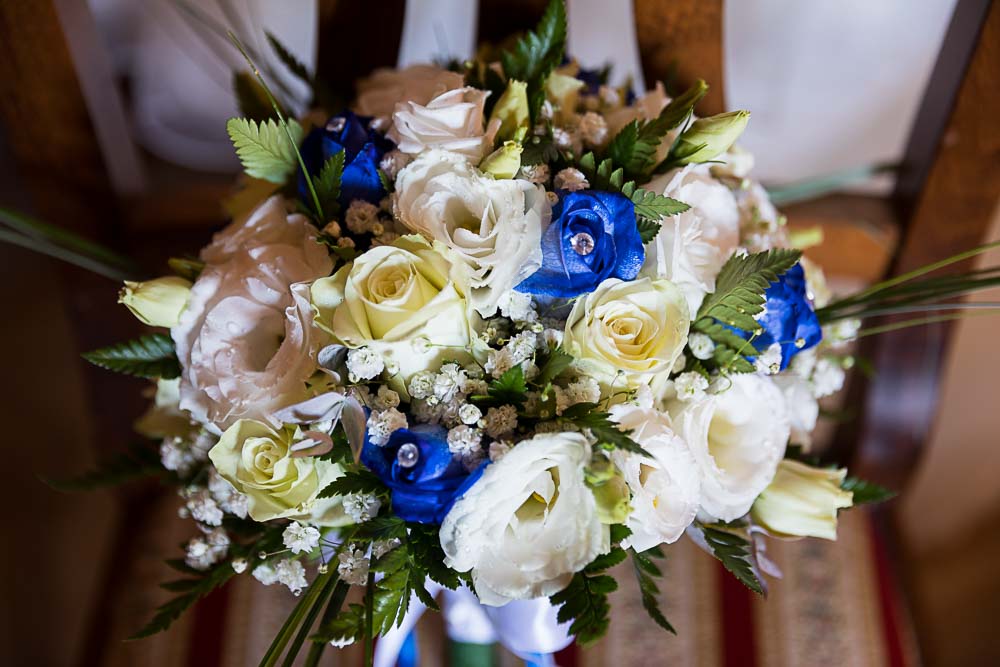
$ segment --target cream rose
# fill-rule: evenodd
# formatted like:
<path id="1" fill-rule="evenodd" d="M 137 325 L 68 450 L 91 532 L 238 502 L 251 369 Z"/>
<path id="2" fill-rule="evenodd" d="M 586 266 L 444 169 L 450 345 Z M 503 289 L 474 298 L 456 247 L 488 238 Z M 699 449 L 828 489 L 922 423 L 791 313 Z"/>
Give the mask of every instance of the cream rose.
<path id="1" fill-rule="evenodd" d="M 581 369 L 593 375 L 606 391 L 614 384 L 620 389 L 648 384 L 668 374 L 683 349 L 688 335 L 690 320 L 685 299 L 677 287 L 667 280 L 643 278 L 628 282 L 612 278 L 602 282 L 595 291 L 576 302 L 566 323 L 563 345 L 576 360 Z M 619 379 L 619 371 L 625 371 Z"/>
<path id="2" fill-rule="evenodd" d="M 397 178 L 395 208 L 397 216 L 410 229 L 447 246 L 468 270 L 469 298 L 473 307 L 484 317 L 493 316 L 500 297 L 538 269 L 542 261 L 541 236 L 551 219 L 551 207 L 542 188 L 523 180 L 495 180 L 482 174 L 458 155 L 434 149 L 422 155 L 400 172 Z"/>
<path id="3" fill-rule="evenodd" d="M 584 467 L 590 461 L 591 447 L 580 433 L 551 433 L 520 442 L 498 461 L 488 466 L 481 477 L 454 505 L 441 524 L 440 537 L 446 565 L 460 572 L 471 571 L 474 587 L 482 604 L 500 606 L 512 600 L 549 596 L 567 586 L 573 575 L 610 547 L 608 530 L 598 519 L 594 497 L 584 481 Z"/>
<path id="4" fill-rule="evenodd" d="M 393 125 L 388 134 L 402 153 L 418 154 L 431 148 L 438 148 L 461 155 L 477 164 L 492 148 L 494 138 L 501 124 L 499 120 L 492 121 L 484 128 L 484 105 L 488 92 L 468 87 L 464 87 L 441 94 L 424 105 L 412 101 L 402 102 L 397 105 L 393 114 Z"/>
<path id="5" fill-rule="evenodd" d="M 415 373 L 436 367 L 446 359 L 470 359 L 469 351 L 477 342 L 471 328 L 464 288 L 453 280 L 451 263 L 419 236 L 404 236 L 389 245 L 372 248 L 339 270 L 331 277 L 316 281 L 312 287 L 312 301 L 318 313 L 317 323 L 350 348 L 369 347 L 384 358 L 395 391 L 403 392 L 405 383 Z"/>
<path id="6" fill-rule="evenodd" d="M 669 415 L 658 410 L 630 405 L 616 405 L 611 408 L 611 417 L 624 428 L 633 430 L 632 436 L 653 458 L 618 450 L 612 452 L 612 459 L 624 476 L 630 490 L 632 511 L 625 523 L 633 532 L 622 545 L 642 551 L 663 543 L 672 543 L 682 536 L 695 517 L 701 502 L 701 486 L 699 469 L 685 442 L 675 433 Z"/>
<path id="7" fill-rule="evenodd" d="M 220 475 L 238 491 L 248 496 L 248 515 L 257 522 L 280 518 L 291 518 L 322 526 L 338 526 L 352 523 L 342 509 L 340 497 L 318 499 L 317 495 L 331 482 L 342 475 L 343 471 L 339 465 L 319 458 L 306 456 L 293 457 L 292 445 L 303 436 L 297 427 L 286 426 L 276 430 L 264 423 L 250 420 L 239 420 L 225 431 L 218 442 L 209 452 L 209 457 Z"/>
<path id="8" fill-rule="evenodd" d="M 735 198 L 729 189 L 711 177 L 707 165 L 692 165 L 664 175 L 643 186 L 648 190 L 674 198 L 689 204 L 691 208 L 664 221 L 656 238 L 647 245 L 645 261 L 641 275 L 668 279 L 676 284 L 684 294 L 691 314 L 695 314 L 705 295 L 715 290 L 715 279 L 724 264 L 734 252 L 739 242 L 739 212 Z"/>
<path id="9" fill-rule="evenodd" d="M 423 105 L 444 92 L 464 86 L 463 75 L 431 65 L 419 64 L 410 66 L 401 70 L 384 68 L 376 70 L 373 74 L 358 82 L 358 95 L 354 107 L 358 114 L 389 119 L 398 103 L 410 101 Z"/>
<path id="10" fill-rule="evenodd" d="M 315 241 L 315 230 L 302 215 L 287 215 L 280 196 L 269 199 L 245 221 L 230 226 L 202 255 L 208 262 L 191 290 L 190 300 L 177 325 L 170 330 L 182 368 L 179 388 L 180 406 L 200 422 L 224 429 L 242 417 L 278 424 L 271 413 L 305 398 L 305 381 L 314 373 L 316 353 L 325 340 L 325 334 L 314 327 L 306 282 L 328 274 L 333 266 L 325 249 Z M 248 228 L 261 232 L 255 243 L 244 245 L 242 241 Z"/>
<path id="11" fill-rule="evenodd" d="M 769 378 L 750 374 L 737 374 L 725 380 L 726 386 L 698 401 L 676 402 L 670 410 L 677 433 L 687 444 L 701 472 L 702 492 L 702 509 L 714 518 L 730 521 L 745 515 L 757 497 L 773 479 L 778 464 L 784 454 L 790 431 L 789 422 L 781 392 Z"/>

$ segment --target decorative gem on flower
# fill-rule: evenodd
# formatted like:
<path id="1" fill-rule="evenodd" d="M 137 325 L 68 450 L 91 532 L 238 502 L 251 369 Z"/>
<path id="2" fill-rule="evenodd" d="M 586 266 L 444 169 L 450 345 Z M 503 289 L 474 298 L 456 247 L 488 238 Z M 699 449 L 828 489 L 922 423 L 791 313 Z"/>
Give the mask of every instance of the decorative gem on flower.
<path id="1" fill-rule="evenodd" d="M 790 431 L 789 422 L 781 392 L 768 377 L 750 374 L 735 374 L 726 379 L 727 386 L 701 400 L 674 404 L 670 410 L 676 432 L 687 444 L 701 472 L 702 490 L 702 508 L 709 516 L 725 521 L 731 521 L 745 515 L 755 499 L 771 481 L 784 454 Z"/>
<path id="2" fill-rule="evenodd" d="M 563 193 L 552 212 L 552 221 L 542 237 L 542 266 L 516 287 L 518 291 L 545 296 L 570 298 L 592 291 L 603 281 L 609 278 L 632 280 L 637 276 L 644 260 L 644 249 L 636 224 L 634 206 L 630 200 L 619 193 L 584 190 L 585 191 Z"/>
<path id="3" fill-rule="evenodd" d="M 785 459 L 780 462 L 773 480 L 754 502 L 751 514 L 754 523 L 764 528 L 771 534 L 783 537 L 816 537 L 831 540 L 836 540 L 837 519 L 838 511 L 852 506 L 853 494 L 840 488 L 847 474 L 846 469 L 817 468 L 796 461 Z"/>
<path id="4" fill-rule="evenodd" d="M 366 442 L 361 457 L 362 463 L 378 476 L 391 490 L 393 513 L 407 521 L 436 524 L 441 522 L 460 493 L 478 477 L 478 472 L 471 475 L 449 449 L 446 428 L 432 425 L 421 425 L 408 429 L 395 430 L 383 446 L 370 441 Z"/>
<path id="5" fill-rule="evenodd" d="M 551 433 L 520 442 L 494 463 L 486 467 L 479 480 L 467 488 L 445 518 L 440 531 L 441 545 L 446 555 L 445 565 L 459 572 L 471 572 L 474 587 L 482 604 L 500 606 L 512 600 L 548 596 L 564 588 L 575 574 L 608 548 L 608 529 L 598 521 L 595 498 L 585 483 L 583 471 L 591 456 L 591 446 L 580 433 Z"/>
<path id="6" fill-rule="evenodd" d="M 314 177 L 319 174 L 328 159 L 340 152 L 344 151 L 344 164 L 338 201 L 345 210 L 353 200 L 363 200 L 377 205 L 386 193 L 378 174 L 378 168 L 383 157 L 394 145 L 370 127 L 371 118 L 348 111 L 329 119 L 325 126 L 314 128 L 303 141 L 299 149 L 309 175 Z M 312 199 L 304 176 L 300 169 L 298 177 L 298 191 L 300 200 L 311 205 Z"/>

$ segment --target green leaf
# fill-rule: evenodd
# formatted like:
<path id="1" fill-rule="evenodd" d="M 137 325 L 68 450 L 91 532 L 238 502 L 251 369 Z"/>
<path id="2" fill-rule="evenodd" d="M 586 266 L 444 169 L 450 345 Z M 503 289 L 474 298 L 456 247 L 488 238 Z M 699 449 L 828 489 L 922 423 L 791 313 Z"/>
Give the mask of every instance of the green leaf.
<path id="1" fill-rule="evenodd" d="M 349 605 L 347 609 L 343 610 L 335 617 L 321 624 L 317 631 L 309 639 L 314 642 L 325 643 L 336 641 L 356 640 L 364 634 L 365 608 L 362 604 L 353 603 Z"/>
<path id="2" fill-rule="evenodd" d="M 312 86 L 313 82 L 313 77 L 303 63 L 269 31 L 265 31 L 266 38 L 274 52 L 285 67 L 294 75 L 302 81 Z"/>
<path id="3" fill-rule="evenodd" d="M 398 517 L 392 516 L 378 516 L 358 526 L 358 537 L 374 541 L 395 539 L 402 539 L 406 537 L 406 525 L 404 521 Z"/>
<path id="4" fill-rule="evenodd" d="M 636 187 L 634 181 L 630 181 L 622 185 L 621 192 L 633 202 L 637 216 L 655 222 L 663 218 L 684 212 L 689 210 L 690 206 L 683 202 Z"/>
<path id="5" fill-rule="evenodd" d="M 551 382 L 570 366 L 574 358 L 559 346 L 551 350 L 547 358 L 540 368 L 537 376 L 532 380 L 533 384 L 543 387 Z"/>
<path id="6" fill-rule="evenodd" d="M 896 492 L 876 484 L 854 477 L 847 477 L 840 487 L 844 490 L 851 491 L 853 495 L 852 501 L 854 506 L 865 504 L 880 503 L 888 500 L 896 496 Z"/>
<path id="7" fill-rule="evenodd" d="M 618 424 L 610 420 L 610 413 L 599 411 L 597 403 L 578 403 L 566 409 L 562 414 L 561 418 L 571 422 L 579 428 L 584 429 L 589 429 L 599 445 L 628 451 L 652 458 L 649 453 L 630 437 L 630 432 L 621 430 Z"/>
<path id="8" fill-rule="evenodd" d="M 759 594 L 763 594 L 763 584 L 757 577 L 751 559 L 750 542 L 740 535 L 701 524 L 696 524 L 701 531 L 713 555 L 722 562 L 723 566 L 751 590 Z"/>
<path id="9" fill-rule="evenodd" d="M 612 524 L 610 527 L 610 540 L 611 544 L 618 544 L 627 538 L 632 534 L 632 530 L 623 524 Z"/>
<path id="10" fill-rule="evenodd" d="M 630 548 L 634 573 L 638 583 L 641 595 L 641 600 L 643 607 L 654 622 L 666 631 L 676 634 L 676 631 L 663 614 L 659 606 L 658 596 L 660 591 L 654 579 L 661 576 L 661 572 L 658 566 L 651 561 L 653 557 L 662 558 L 662 553 L 658 548 L 654 548 L 643 552 L 637 552 Z"/>
<path id="11" fill-rule="evenodd" d="M 176 356 L 174 344 L 169 335 L 160 332 L 143 336 L 138 339 L 121 343 L 89 352 L 81 355 L 90 363 L 109 370 L 139 377 L 173 379 L 180 375 L 181 368 Z"/>
<path id="12" fill-rule="evenodd" d="M 284 124 L 271 119 L 259 123 L 241 118 L 232 118 L 227 123 L 227 130 L 246 173 L 251 176 L 282 185 L 294 171 L 297 163 L 296 151 L 289 141 Z M 296 145 L 301 142 L 303 131 L 300 125 L 294 120 L 289 120 L 287 129 Z"/>
<path id="13" fill-rule="evenodd" d="M 108 486 L 116 486 L 135 479 L 154 476 L 163 477 L 169 473 L 162 466 L 157 449 L 148 443 L 133 443 L 126 452 L 120 453 L 100 463 L 93 469 L 74 478 L 59 480 L 42 479 L 46 484 L 59 491 L 68 492 L 91 490 Z"/>
<path id="14" fill-rule="evenodd" d="M 420 524 L 410 526 L 408 538 L 409 547 L 415 562 L 420 564 L 430 578 L 436 582 L 452 590 L 456 590 L 461 583 L 459 574 L 444 564 L 445 555 L 441 546 L 438 527 Z"/>
<path id="15" fill-rule="evenodd" d="M 356 471 L 349 471 L 329 484 L 318 494 L 316 498 L 328 498 L 350 494 L 371 494 L 383 496 L 388 494 L 388 489 L 376 475 L 366 470 L 358 470 Z"/>
<path id="16" fill-rule="evenodd" d="M 493 380 L 488 387 L 487 396 L 473 396 L 474 401 L 481 406 L 499 406 L 507 404 L 522 406 L 526 399 L 527 386 L 521 365 L 515 365 L 498 378 Z"/>
<path id="17" fill-rule="evenodd" d="M 563 0 L 550 0 L 540 21 L 534 31 L 529 32 L 518 40 L 511 51 L 504 51 L 500 58 L 504 75 L 508 81 L 513 79 L 526 82 L 528 91 L 529 111 L 532 119 L 536 118 L 545 98 L 545 83 L 550 73 L 563 59 L 567 34 L 566 14 Z"/>
<path id="18" fill-rule="evenodd" d="M 708 335 L 716 344 L 713 360 L 717 367 L 736 372 L 752 372 L 755 368 L 743 356 L 748 352 L 754 354 L 755 350 L 747 339 L 723 325 L 731 326 L 755 334 L 761 327 L 753 317 L 763 310 L 767 288 L 798 261 L 801 251 L 781 248 L 754 254 L 732 256 L 722 268 L 716 280 L 716 290 L 705 298 L 692 325 L 693 330 Z"/>
<path id="19" fill-rule="evenodd" d="M 637 220 L 637 228 L 643 244 L 647 244 L 657 237 L 662 225 L 659 223 L 644 217 L 639 217 Z"/>
<path id="20" fill-rule="evenodd" d="M 276 116 L 275 112 L 262 88 L 253 75 L 247 72 L 233 72 L 233 87 L 239 109 L 242 115 L 253 121 L 261 122 Z"/>
<path id="21" fill-rule="evenodd" d="M 615 555 L 600 556 L 582 571 L 575 574 L 566 588 L 549 597 L 550 603 L 560 607 L 556 619 L 561 623 L 572 621 L 570 631 L 581 645 L 590 644 L 604 635 L 608 627 L 610 618 L 610 608 L 607 595 L 617 589 L 617 583 L 613 577 L 601 573 L 607 563 L 616 564 L 625 557 L 625 551 L 615 546 L 611 553 L 621 552 L 621 556 Z"/>
<path id="22" fill-rule="evenodd" d="M 611 568 L 626 560 L 627 555 L 626 551 L 620 547 L 612 547 L 608 553 L 597 556 L 592 562 L 585 567 L 584 572 L 588 574 L 598 573 Z"/>
<path id="23" fill-rule="evenodd" d="M 324 213 L 330 219 L 339 212 L 340 207 L 338 201 L 341 189 L 341 183 L 345 158 L 345 151 L 341 150 L 329 158 L 323 166 L 319 174 L 313 176 L 313 182 Z"/>

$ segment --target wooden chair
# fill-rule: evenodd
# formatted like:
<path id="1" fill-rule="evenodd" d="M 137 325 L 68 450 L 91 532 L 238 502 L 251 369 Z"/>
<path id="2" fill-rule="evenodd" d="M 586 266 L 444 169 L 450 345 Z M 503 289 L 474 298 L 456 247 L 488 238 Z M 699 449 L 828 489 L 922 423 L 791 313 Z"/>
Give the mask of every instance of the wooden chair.
<path id="1" fill-rule="evenodd" d="M 63 29 L 86 15 L 79 4 L 64 0 L 43 0 L 35 3 L 0 3 L 0 120 L 9 150 L 39 215 L 124 252 L 137 251 L 148 269 L 161 265 L 168 248 L 195 247 L 221 218 L 211 203 L 224 186 L 220 179 L 193 191 L 203 206 L 161 214 L 169 199 L 136 185 L 161 172 L 131 173 L 121 165 L 146 164 L 139 152 L 123 143 L 112 156 L 97 138 L 115 129 L 100 121 L 121 112 L 113 103 L 95 106 L 103 86 L 114 86 L 105 64 L 81 56 L 87 40 Z M 887 200 L 860 196 L 838 196 L 786 210 L 793 225 L 822 224 L 839 243 L 874 249 L 892 275 L 981 242 L 1000 192 L 995 121 L 1000 115 L 997 64 L 1000 60 L 1000 6 L 987 0 L 960 0 L 911 137 L 894 197 Z M 895 488 L 904 488 L 935 414 L 936 390 L 950 327 L 940 325 L 887 335 L 863 347 L 880 371 L 874 381 L 852 381 L 850 398 L 865 408 L 853 427 L 840 430 L 833 452 L 858 462 L 862 473 Z M 681 86 L 700 76 L 713 87 L 698 110 L 704 115 L 724 110 L 722 0 L 634 0 L 644 75 L 649 84 L 672 74 Z M 320 1 L 320 75 L 345 85 L 376 66 L 394 65 L 404 0 L 370 3 Z M 715 602 L 689 595 L 691 635 L 675 641 L 717 645 L 718 655 L 705 657 L 712 664 L 747 664 L 747 645 L 754 646 L 753 615 L 758 613 L 757 632 L 777 628 L 740 589 L 723 584 Z M 120 338 L 137 329 L 122 309 L 115 307 L 112 287 L 77 270 L 64 269 L 64 292 L 80 351 Z M 99 443 L 108 450 L 118 449 L 128 437 L 129 418 L 141 409 L 135 383 L 88 369 Z M 129 535 L 137 524 L 166 516 L 154 493 L 131 492 L 104 582 L 108 592 L 124 586 L 125 561 L 133 555 Z M 480 37 L 491 40 L 531 26 L 544 9 L 545 0 L 488 0 L 480 4 Z M 110 633 L 103 623 L 113 613 L 110 593 L 95 614 L 81 664 L 109 662 Z M 620 654 L 638 628 L 619 629 L 598 652 L 572 659 L 591 664 Z M 710 563 L 681 552 L 680 567 L 692 577 L 714 581 Z M 196 652 L 169 653 L 163 664 L 182 664 L 199 656 Z M 862 526 L 847 542 L 859 550 L 870 548 Z M 902 660 L 906 642 L 898 641 L 879 656 Z M 808 560 L 812 551 L 787 551 L 786 561 Z M 721 612 L 725 633 L 706 629 Z M 892 617 L 891 601 L 880 600 L 880 609 Z M 221 655 L 218 649 L 197 659 L 210 662 Z M 875 228 L 854 224 L 859 218 L 876 221 Z M 380 31 L 356 31 L 360 20 Z M 180 230 L 170 220 L 179 216 L 186 220 Z M 773 656 L 764 656 L 765 664 L 782 664 Z"/>

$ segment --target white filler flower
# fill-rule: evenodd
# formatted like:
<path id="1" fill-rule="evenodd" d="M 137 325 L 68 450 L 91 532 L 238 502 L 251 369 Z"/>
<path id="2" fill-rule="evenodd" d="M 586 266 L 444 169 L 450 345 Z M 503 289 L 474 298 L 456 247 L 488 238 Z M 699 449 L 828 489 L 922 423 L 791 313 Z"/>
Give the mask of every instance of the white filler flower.
<path id="1" fill-rule="evenodd" d="M 708 395 L 701 400 L 674 404 L 671 411 L 677 433 L 686 441 L 701 472 L 702 488 L 702 509 L 711 516 L 728 522 L 746 514 L 755 499 L 770 483 L 783 456 L 790 432 L 783 394 L 770 379 L 764 376 L 741 374 L 729 377 L 729 386 L 723 386 L 718 393 Z"/>
<path id="2" fill-rule="evenodd" d="M 551 433 L 520 442 L 499 460 L 486 468 L 481 479 L 472 486 L 445 517 L 440 534 L 446 565 L 460 572 L 471 571 L 475 589 L 482 603 L 491 606 L 501 606 L 512 600 L 549 596 L 567 586 L 573 575 L 609 547 L 608 529 L 598 521 L 595 499 L 584 481 L 584 466 L 590 461 L 591 449 L 586 439 L 579 433 Z"/>

